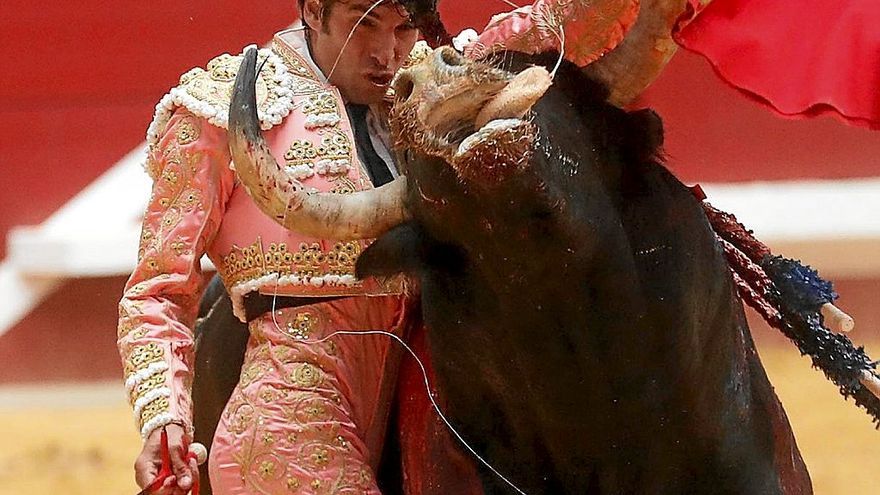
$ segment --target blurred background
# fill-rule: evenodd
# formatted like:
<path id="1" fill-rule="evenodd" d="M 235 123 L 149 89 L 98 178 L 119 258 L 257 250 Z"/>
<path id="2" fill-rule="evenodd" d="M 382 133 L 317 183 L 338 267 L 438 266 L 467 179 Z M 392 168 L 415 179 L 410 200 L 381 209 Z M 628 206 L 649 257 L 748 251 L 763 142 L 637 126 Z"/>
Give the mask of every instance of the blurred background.
<path id="1" fill-rule="evenodd" d="M 122 372 L 115 346 L 116 303 L 136 255 L 140 216 L 149 194 L 150 181 L 140 167 L 146 129 L 158 99 L 177 82 L 179 75 L 223 52 L 238 53 L 247 43 L 263 43 L 296 19 L 295 0 L 197 2 L 176 0 L 47 2 L 4 0 L 0 7 L 0 181 L 0 373 L 0 495 L 136 493 L 131 467 L 141 444 L 123 394 Z M 681 51 L 639 104 L 655 108 L 665 120 L 669 166 L 686 184 L 700 182 L 715 205 L 735 214 L 778 253 L 805 260 L 837 283 L 841 307 L 855 317 L 857 325 L 851 337 L 880 357 L 880 133 L 849 126 L 828 117 L 808 121 L 780 119 L 724 84 L 701 57 Z M 818 494 L 875 493 L 880 483 L 880 437 L 866 414 L 847 401 L 782 337 L 749 314 L 761 357 L 791 420 Z M 508 8 L 500 1 L 443 0 L 441 12 L 451 32 L 484 26 L 490 15 Z"/>

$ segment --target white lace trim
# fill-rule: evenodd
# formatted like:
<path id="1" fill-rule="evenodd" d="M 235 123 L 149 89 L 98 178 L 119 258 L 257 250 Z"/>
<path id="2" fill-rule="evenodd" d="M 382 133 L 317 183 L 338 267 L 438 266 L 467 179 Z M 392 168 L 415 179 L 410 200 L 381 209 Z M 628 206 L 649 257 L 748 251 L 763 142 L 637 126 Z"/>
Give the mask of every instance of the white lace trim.
<path id="1" fill-rule="evenodd" d="M 136 400 L 133 407 L 133 414 L 136 419 L 140 418 L 144 408 L 150 403 L 162 397 L 170 398 L 171 394 L 170 388 L 166 386 L 151 391 Z"/>
<path id="2" fill-rule="evenodd" d="M 310 164 L 300 164 L 298 165 L 294 165 L 286 166 L 285 170 L 287 174 L 297 180 L 302 180 L 311 177 L 315 174 L 315 168 Z"/>
<path id="3" fill-rule="evenodd" d="M 314 277 L 302 277 L 291 275 L 278 276 L 278 274 L 269 274 L 261 277 L 234 285 L 230 291 L 230 295 L 233 307 L 233 312 L 242 322 L 246 321 L 244 302 L 244 297 L 251 292 L 256 291 L 266 286 L 304 286 L 308 285 L 316 287 L 335 286 L 352 287 L 358 283 L 358 279 L 352 275 L 326 275 Z"/>
<path id="4" fill-rule="evenodd" d="M 304 127 L 309 130 L 313 130 L 322 127 L 327 127 L 334 126 L 340 122 L 340 117 L 338 113 L 332 112 L 322 113 L 307 116 L 304 123 Z"/>
<path id="5" fill-rule="evenodd" d="M 315 170 L 318 174 L 325 175 L 336 175 L 347 174 L 351 168 L 349 160 L 345 159 L 320 159 L 315 165 Z"/>
<path id="6" fill-rule="evenodd" d="M 168 370 L 169 368 L 168 364 L 164 362 L 154 362 L 147 367 L 129 375 L 125 383 L 126 390 L 130 392 L 145 380 L 155 374 Z"/>
<path id="7" fill-rule="evenodd" d="M 143 425 L 140 432 L 141 436 L 144 440 L 155 430 L 159 428 L 175 422 L 175 418 L 169 413 L 161 413 Z"/>

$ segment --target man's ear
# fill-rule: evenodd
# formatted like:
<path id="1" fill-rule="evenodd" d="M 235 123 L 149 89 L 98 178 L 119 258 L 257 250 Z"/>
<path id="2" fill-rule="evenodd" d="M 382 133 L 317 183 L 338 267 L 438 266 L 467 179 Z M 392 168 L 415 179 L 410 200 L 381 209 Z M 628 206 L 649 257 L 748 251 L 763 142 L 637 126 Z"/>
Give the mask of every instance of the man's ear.
<path id="1" fill-rule="evenodd" d="M 322 25 L 322 11 L 321 0 L 304 0 L 302 12 L 302 22 L 308 27 L 313 30 L 320 30 Z"/>

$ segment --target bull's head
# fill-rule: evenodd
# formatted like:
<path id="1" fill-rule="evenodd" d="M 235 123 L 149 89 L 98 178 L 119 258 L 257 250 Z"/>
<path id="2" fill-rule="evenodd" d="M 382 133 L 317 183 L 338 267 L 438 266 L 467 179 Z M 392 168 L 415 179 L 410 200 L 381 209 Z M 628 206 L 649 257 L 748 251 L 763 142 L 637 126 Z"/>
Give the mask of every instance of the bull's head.
<path id="1" fill-rule="evenodd" d="M 395 96 L 391 116 L 391 128 L 398 148 L 441 158 L 450 164 L 463 180 L 485 185 L 500 181 L 511 171 L 524 166 L 528 162 L 537 129 L 524 116 L 550 86 L 551 78 L 544 67 L 532 67 L 517 74 L 512 74 L 486 63 L 468 60 L 449 47 L 440 47 L 418 64 L 399 72 L 393 87 Z"/>

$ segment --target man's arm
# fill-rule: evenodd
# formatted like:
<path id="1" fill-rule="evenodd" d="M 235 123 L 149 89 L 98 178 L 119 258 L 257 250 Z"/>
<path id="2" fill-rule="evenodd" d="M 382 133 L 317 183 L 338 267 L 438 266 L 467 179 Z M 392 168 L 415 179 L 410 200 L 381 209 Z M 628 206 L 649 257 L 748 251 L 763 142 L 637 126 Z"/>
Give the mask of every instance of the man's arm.
<path id="1" fill-rule="evenodd" d="M 224 131 L 207 123 L 181 108 L 174 113 L 156 145 L 148 153 L 148 168 L 155 181 L 148 207 L 144 215 L 138 261 L 119 304 L 118 348 L 124 365 L 125 381 L 137 425 L 146 444 L 136 466 L 138 483 L 144 486 L 155 473 L 158 460 L 157 431 L 169 424 L 169 444 L 175 452 L 188 443 L 192 428 L 192 412 L 190 392 L 193 345 L 192 327 L 198 307 L 201 278 L 200 261 L 208 241 L 216 233 L 225 204 L 234 184 L 233 172 L 228 168 L 229 158 Z M 180 456 L 174 456 L 176 474 L 188 469 Z"/>

